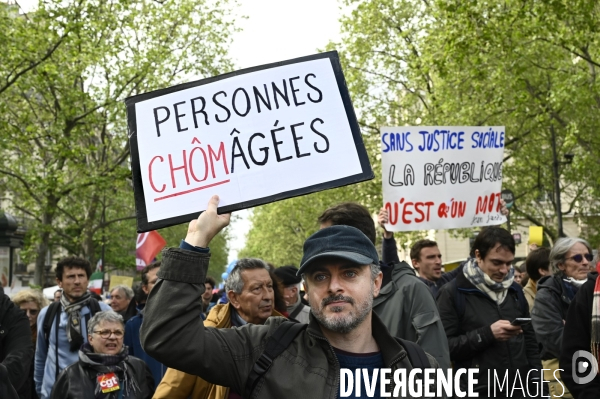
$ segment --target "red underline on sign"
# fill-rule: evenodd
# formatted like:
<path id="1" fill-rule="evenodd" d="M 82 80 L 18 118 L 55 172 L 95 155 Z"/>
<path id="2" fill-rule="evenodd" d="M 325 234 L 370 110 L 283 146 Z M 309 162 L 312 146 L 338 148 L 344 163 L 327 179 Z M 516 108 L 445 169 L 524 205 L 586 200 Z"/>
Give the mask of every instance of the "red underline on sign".
<path id="1" fill-rule="evenodd" d="M 207 185 L 199 187 L 193 189 L 180 192 L 171 194 L 166 196 L 160 197 L 154 199 L 154 202 L 182 195 L 193 192 L 212 187 L 230 182 L 230 180 L 227 180 L 223 181 Z"/>

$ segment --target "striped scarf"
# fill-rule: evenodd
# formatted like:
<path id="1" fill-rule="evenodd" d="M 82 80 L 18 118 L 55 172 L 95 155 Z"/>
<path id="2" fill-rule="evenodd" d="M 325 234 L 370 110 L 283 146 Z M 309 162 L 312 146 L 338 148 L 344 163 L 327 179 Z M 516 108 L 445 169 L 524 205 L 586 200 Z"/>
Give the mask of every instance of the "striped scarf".
<path id="1" fill-rule="evenodd" d="M 600 275 L 596 279 L 593 295 L 592 313 L 591 326 L 591 351 L 597 362 L 600 362 Z M 600 261 L 597 265 L 597 269 L 600 274 Z"/>
<path id="2" fill-rule="evenodd" d="M 480 291 L 487 295 L 499 305 L 503 303 L 507 295 L 507 291 L 514 281 L 514 268 L 511 268 L 508 274 L 507 274 L 502 282 L 497 282 L 491 279 L 479 266 L 475 258 L 469 258 L 463 268 L 463 272 L 466 278 Z"/>

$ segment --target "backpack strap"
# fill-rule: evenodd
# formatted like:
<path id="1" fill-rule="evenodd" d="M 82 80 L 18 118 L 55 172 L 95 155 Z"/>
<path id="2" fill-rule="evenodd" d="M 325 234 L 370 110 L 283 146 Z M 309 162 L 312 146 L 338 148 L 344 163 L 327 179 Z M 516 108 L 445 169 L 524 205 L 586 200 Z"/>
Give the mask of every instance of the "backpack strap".
<path id="1" fill-rule="evenodd" d="M 48 350 L 49 344 L 50 332 L 54 321 L 57 316 L 61 310 L 61 302 L 52 302 L 49 306 L 44 318 L 43 325 L 43 331 L 46 342 L 46 350 Z"/>
<path id="2" fill-rule="evenodd" d="M 295 320 L 297 315 L 302 311 L 305 305 L 301 303 L 300 299 L 299 302 L 300 302 L 299 304 L 294 311 L 290 314 L 288 319 L 293 319 Z"/>
<path id="3" fill-rule="evenodd" d="M 96 313 L 101 311 L 101 308 L 98 301 L 94 298 L 90 298 L 90 300 L 89 304 L 91 316 L 93 317 Z"/>
<path id="4" fill-rule="evenodd" d="M 267 340 L 264 351 L 256 361 L 247 379 L 245 389 L 246 393 L 245 397 L 250 399 L 256 386 L 259 381 L 269 369 L 274 359 L 278 357 L 291 343 L 301 331 L 305 330 L 308 325 L 303 323 L 297 323 L 289 321 L 284 321 Z"/>
<path id="5" fill-rule="evenodd" d="M 396 337 L 397 342 L 401 344 L 407 352 L 409 360 L 413 368 L 421 368 L 419 369 L 431 368 L 430 362 L 424 350 L 417 344 L 411 341 L 406 340 Z"/>

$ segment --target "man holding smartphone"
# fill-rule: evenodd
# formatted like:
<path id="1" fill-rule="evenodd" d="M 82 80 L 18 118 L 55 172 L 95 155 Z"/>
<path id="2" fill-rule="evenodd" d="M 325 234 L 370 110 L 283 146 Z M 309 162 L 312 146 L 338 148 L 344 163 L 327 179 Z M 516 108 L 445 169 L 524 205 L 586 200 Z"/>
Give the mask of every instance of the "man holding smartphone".
<path id="1" fill-rule="evenodd" d="M 441 318 L 448 338 L 451 359 L 454 363 L 454 369 L 467 368 L 479 368 L 479 382 L 476 389 L 480 397 L 490 397 L 488 388 L 494 384 L 493 376 L 488 382 L 488 375 L 498 374 L 501 382 L 508 374 L 508 382 L 502 390 L 496 383 L 495 392 L 503 391 L 498 397 L 526 397 L 526 391 L 507 391 L 513 386 L 519 374 L 524 385 L 529 371 L 533 369 L 540 370 L 541 366 L 535 334 L 531 325 L 527 320 L 530 316 L 528 306 L 521 287 L 513 280 L 514 271 L 512 267 L 515 251 L 515 243 L 511 234 L 506 230 L 499 227 L 487 227 L 480 232 L 474 242 L 472 252 L 474 256 L 466 262 L 461 273 L 452 281 L 441 288 L 437 301 Z M 530 383 L 533 376 L 540 380 L 540 372 L 530 373 Z M 530 390 L 531 396 L 536 396 L 534 390 Z M 461 380 L 461 385 L 467 382 Z"/>

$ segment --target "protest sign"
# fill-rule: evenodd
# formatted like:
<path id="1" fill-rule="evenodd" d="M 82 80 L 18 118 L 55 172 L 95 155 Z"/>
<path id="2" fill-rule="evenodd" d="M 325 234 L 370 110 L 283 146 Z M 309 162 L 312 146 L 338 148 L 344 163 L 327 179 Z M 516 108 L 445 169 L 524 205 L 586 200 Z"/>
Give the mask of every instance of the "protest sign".
<path id="1" fill-rule="evenodd" d="M 133 285 L 133 281 L 134 281 L 133 277 L 123 276 L 111 276 L 110 281 L 109 291 L 112 291 L 113 288 L 119 285 L 123 285 L 127 286 L 131 288 Z"/>
<path id="2" fill-rule="evenodd" d="M 385 227 L 390 231 L 404 231 L 471 227 L 502 224 L 506 219 L 500 212 L 503 152 L 506 139 L 504 127 L 421 127 L 381 127 L 383 200 L 389 215 L 389 223 Z"/>
<path id="3" fill-rule="evenodd" d="M 371 179 L 373 175 L 344 79 L 337 52 L 329 52 L 252 68 L 132 97 L 126 100 L 130 136 L 132 171 L 139 233 L 189 221 L 204 210 L 210 197 L 216 193 L 221 197 L 219 213 L 229 212 L 301 195 Z"/>

